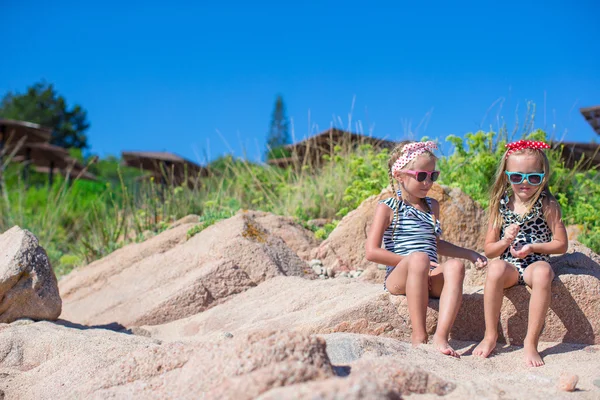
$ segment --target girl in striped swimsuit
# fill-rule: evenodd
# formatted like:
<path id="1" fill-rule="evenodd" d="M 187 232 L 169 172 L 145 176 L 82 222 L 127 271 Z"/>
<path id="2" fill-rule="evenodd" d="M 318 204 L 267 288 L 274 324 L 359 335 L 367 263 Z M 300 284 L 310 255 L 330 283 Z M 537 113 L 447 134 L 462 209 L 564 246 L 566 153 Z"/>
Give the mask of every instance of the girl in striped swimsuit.
<path id="1" fill-rule="evenodd" d="M 429 296 L 440 298 L 438 324 L 433 340 L 434 345 L 444 354 L 459 357 L 448 343 L 449 334 L 461 304 L 465 268 L 462 260 L 452 259 L 438 265 L 438 253 L 445 256 L 466 259 L 474 263 L 477 268 L 483 268 L 488 260 L 477 252 L 459 247 L 440 239 L 439 205 L 437 201 L 426 196 L 440 172 L 435 170 L 436 160 L 433 150 L 438 148 L 434 142 L 416 142 L 406 141 L 401 143 L 392 151 L 388 171 L 390 182 L 396 196 L 379 202 L 366 242 L 366 259 L 388 266 L 384 286 L 392 295 L 406 295 L 412 328 L 411 342 L 415 346 L 428 341 L 426 326 L 426 314 Z M 396 192 L 394 180 L 398 182 L 401 189 Z"/>

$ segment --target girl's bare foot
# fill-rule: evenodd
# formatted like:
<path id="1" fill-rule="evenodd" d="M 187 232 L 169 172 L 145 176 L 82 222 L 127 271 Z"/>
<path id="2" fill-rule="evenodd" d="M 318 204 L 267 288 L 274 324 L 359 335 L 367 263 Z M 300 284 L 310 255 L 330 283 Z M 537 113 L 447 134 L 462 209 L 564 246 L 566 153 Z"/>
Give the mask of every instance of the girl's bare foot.
<path id="1" fill-rule="evenodd" d="M 436 348 L 443 354 L 458 358 L 460 358 L 460 355 L 451 347 L 446 339 L 440 338 L 438 338 L 435 334 L 433 338 L 433 343 L 435 347 Z"/>
<path id="2" fill-rule="evenodd" d="M 473 355 L 479 356 L 485 358 L 489 356 L 495 348 L 497 339 L 497 335 L 491 336 L 486 335 L 484 338 L 474 350 Z"/>
<path id="3" fill-rule="evenodd" d="M 427 334 L 422 335 L 418 335 L 413 333 L 411 336 L 411 340 L 413 347 L 416 347 L 422 344 L 426 344 L 428 342 L 428 338 Z"/>
<path id="4" fill-rule="evenodd" d="M 525 358 L 525 362 L 527 366 L 532 367 L 539 367 L 545 364 L 537 350 L 536 346 L 532 345 L 525 344 L 524 346 Z"/>

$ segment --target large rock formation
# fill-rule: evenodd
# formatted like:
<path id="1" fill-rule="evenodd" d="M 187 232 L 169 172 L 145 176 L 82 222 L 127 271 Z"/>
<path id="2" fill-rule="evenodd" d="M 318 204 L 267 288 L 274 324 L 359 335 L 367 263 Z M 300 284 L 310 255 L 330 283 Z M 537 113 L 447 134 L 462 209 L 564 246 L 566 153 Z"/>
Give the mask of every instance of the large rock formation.
<path id="1" fill-rule="evenodd" d="M 44 249 L 40 246 L 36 237 L 30 232 L 16 226 L 0 235 L 0 322 L 11 322 L 20 318 L 29 318 L 39 320 L 55 320 L 61 314 L 61 300 L 58 289 L 57 280 Z"/>
<path id="2" fill-rule="evenodd" d="M 207 309 L 270 278 L 281 275 L 315 277 L 311 269 L 288 247 L 282 239 L 266 230 L 258 220 L 265 217 L 252 212 L 242 212 L 233 217 L 210 226 L 186 241 L 184 236 L 191 226 L 185 224 L 167 231 L 151 239 L 145 244 L 127 246 L 111 256 L 76 271 L 61 281 L 59 285 L 64 302 L 62 318 L 80 323 L 96 325 L 116 322 L 124 326 L 147 324 L 159 324 L 192 315 Z"/>

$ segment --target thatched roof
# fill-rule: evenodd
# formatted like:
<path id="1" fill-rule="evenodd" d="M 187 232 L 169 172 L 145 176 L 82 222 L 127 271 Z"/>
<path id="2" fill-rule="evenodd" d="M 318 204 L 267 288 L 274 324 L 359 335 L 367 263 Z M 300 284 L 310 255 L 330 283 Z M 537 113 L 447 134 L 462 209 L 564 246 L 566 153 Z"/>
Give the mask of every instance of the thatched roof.
<path id="1" fill-rule="evenodd" d="M 11 161 L 16 162 L 25 162 L 33 166 L 37 172 L 50 173 L 58 172 L 65 176 L 68 174 L 71 178 L 79 177 L 81 179 L 98 180 L 91 172 L 81 172 L 84 168 L 77 160 L 71 157 L 66 149 L 47 143 L 26 143 L 17 148 Z M 16 149 L 11 146 L 7 148 L 9 154 Z"/>
<path id="2" fill-rule="evenodd" d="M 584 157 L 584 162 L 579 166 L 583 169 L 589 169 L 597 167 L 600 165 L 600 144 L 594 143 L 559 142 L 551 143 L 552 147 L 562 146 L 561 158 L 564 160 L 566 165 L 571 168 L 574 167 L 577 162 L 581 160 L 582 156 Z"/>
<path id="3" fill-rule="evenodd" d="M 192 180 L 199 176 L 208 176 L 208 170 L 204 167 L 192 161 L 186 159 L 176 154 L 168 152 L 145 152 L 125 151 L 121 153 L 125 165 L 147 171 L 157 179 L 161 180 L 163 179 L 173 181 L 177 184 L 181 184 L 186 176 Z"/>
<path id="4" fill-rule="evenodd" d="M 269 164 L 283 167 L 297 163 L 303 163 L 308 162 L 319 164 L 324 154 L 333 154 L 335 146 L 348 147 L 354 148 L 359 145 L 364 144 L 369 144 L 378 149 L 389 148 L 393 148 L 397 143 L 393 141 L 382 139 L 334 128 L 331 128 L 318 134 L 296 143 L 284 146 L 284 149 L 289 152 L 292 156 L 268 160 Z"/>
<path id="5" fill-rule="evenodd" d="M 592 107 L 582 108 L 580 110 L 581 113 L 594 130 L 596 133 L 600 135 L 600 106 L 596 106 Z"/>
<path id="6" fill-rule="evenodd" d="M 34 123 L 23 121 L 0 119 L 0 141 L 5 145 L 18 142 L 21 138 L 26 137 L 26 142 L 31 143 L 40 143 L 49 142 L 52 131 L 51 129 Z"/>

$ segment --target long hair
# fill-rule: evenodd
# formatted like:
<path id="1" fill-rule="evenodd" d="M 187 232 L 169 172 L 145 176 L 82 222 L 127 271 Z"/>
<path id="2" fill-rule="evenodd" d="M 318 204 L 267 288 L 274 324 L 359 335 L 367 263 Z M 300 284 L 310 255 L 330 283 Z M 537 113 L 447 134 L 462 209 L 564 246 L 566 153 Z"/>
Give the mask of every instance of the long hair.
<path id="1" fill-rule="evenodd" d="M 506 191 L 511 188 L 510 183 L 506 174 L 507 158 L 507 151 L 503 155 L 497 170 L 495 180 L 490 193 L 490 202 L 489 207 L 490 213 L 489 218 L 494 228 L 502 226 L 502 217 L 500 213 L 500 202 Z M 534 155 L 543 169 L 544 177 L 541 184 L 537 186 L 533 196 L 527 201 L 525 214 L 529 213 L 543 192 L 548 196 L 550 200 L 555 200 L 550 191 L 548 184 L 550 176 L 550 164 L 546 155 L 543 151 L 535 149 L 522 149 L 513 152 L 508 157 L 512 157 L 513 155 L 530 154 Z"/>
<path id="2" fill-rule="evenodd" d="M 391 187 L 394 194 L 399 203 L 403 200 L 402 199 L 395 187 L 395 178 L 392 172 L 392 168 L 394 164 L 403 154 L 403 148 L 407 145 L 416 142 L 412 140 L 405 140 L 396 145 L 392 150 L 388 162 L 388 176 Z M 393 238 L 395 231 L 399 213 L 399 204 L 394 211 L 392 238 Z M 429 205 L 426 201 L 422 201 L 432 215 L 434 222 L 434 233 L 435 231 L 436 219 Z M 435 159 L 438 159 L 433 153 L 429 151 L 425 151 L 422 155 L 426 155 Z M 416 160 L 416 158 L 407 163 L 406 167 L 410 168 Z"/>

